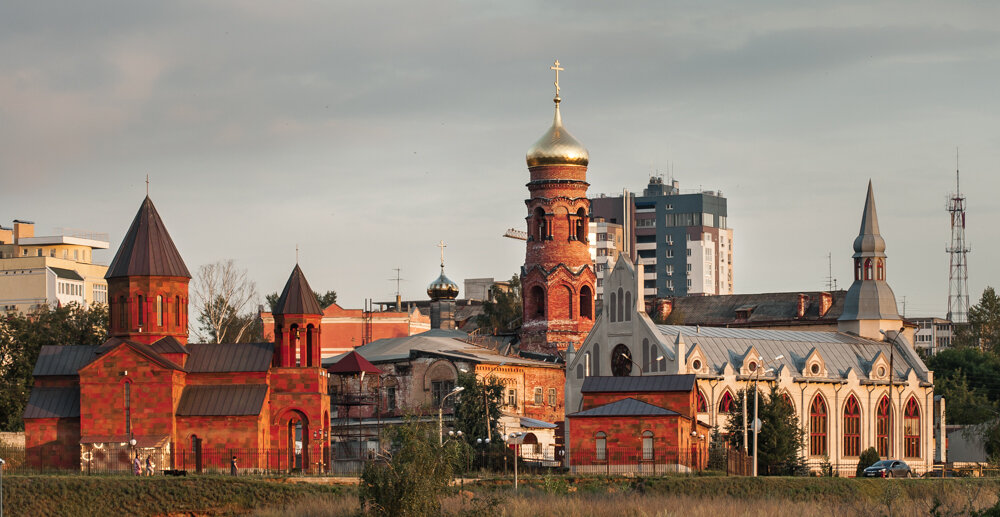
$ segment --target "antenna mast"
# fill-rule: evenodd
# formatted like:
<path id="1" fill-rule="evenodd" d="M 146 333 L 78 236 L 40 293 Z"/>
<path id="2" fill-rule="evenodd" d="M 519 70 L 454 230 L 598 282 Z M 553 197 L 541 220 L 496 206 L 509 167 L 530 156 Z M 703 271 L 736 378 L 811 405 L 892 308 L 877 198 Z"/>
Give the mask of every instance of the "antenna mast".
<path id="1" fill-rule="evenodd" d="M 396 285 L 396 290 L 395 294 L 396 302 L 396 311 L 401 313 L 401 303 L 400 282 L 403 280 L 400 276 L 401 268 L 393 268 L 392 270 L 396 272 L 396 277 L 388 279 L 391 281 L 395 281 Z"/>
<path id="2" fill-rule="evenodd" d="M 963 324 L 968 323 L 969 299 L 968 284 L 967 255 L 971 250 L 966 241 L 965 231 L 966 221 L 966 198 L 961 194 L 958 161 L 958 151 L 956 148 L 956 192 L 950 196 L 947 207 L 951 221 L 951 243 L 945 250 L 950 255 L 949 276 L 949 290 L 947 319 L 956 324 Z"/>

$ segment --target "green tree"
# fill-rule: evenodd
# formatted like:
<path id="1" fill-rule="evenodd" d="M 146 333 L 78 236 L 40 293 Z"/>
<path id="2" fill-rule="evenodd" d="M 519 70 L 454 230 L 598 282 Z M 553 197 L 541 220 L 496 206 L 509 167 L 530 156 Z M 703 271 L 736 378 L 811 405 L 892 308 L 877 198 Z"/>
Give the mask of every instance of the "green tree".
<path id="1" fill-rule="evenodd" d="M 856 477 L 858 478 L 862 477 L 864 469 L 872 465 L 880 460 L 880 458 L 876 448 L 870 447 L 863 451 L 860 456 L 856 471 Z"/>
<path id="2" fill-rule="evenodd" d="M 799 421 L 791 404 L 780 395 L 776 387 L 772 386 L 768 395 L 761 392 L 758 416 L 762 423 L 758 439 L 758 472 L 769 475 L 794 475 L 804 467 L 800 454 L 804 444 L 804 434 L 799 425 Z M 742 448 L 743 418 L 743 389 L 735 397 L 727 422 L 727 430 L 731 444 Z M 747 417 L 753 419 L 754 403 L 754 393 L 752 387 L 747 393 Z M 748 453 L 753 455 L 753 430 L 748 425 Z"/>
<path id="3" fill-rule="evenodd" d="M 979 303 L 969 308 L 968 325 L 956 325 L 953 343 L 958 346 L 974 347 L 1000 354 L 1000 298 L 992 287 L 986 287 L 980 299 Z"/>
<path id="4" fill-rule="evenodd" d="M 364 467 L 358 492 L 363 512 L 383 516 L 437 516 L 442 514 L 441 499 L 454 475 L 456 463 L 462 452 L 462 444 L 450 440 L 443 446 L 438 445 L 437 427 L 414 421 L 388 431 L 392 449 L 380 455 L 379 461 L 367 462 Z"/>
<path id="5" fill-rule="evenodd" d="M 12 312 L 0 317 L 0 374 L 0 431 L 23 431 L 22 415 L 27 402 L 33 380 L 32 373 L 42 345 L 99 345 L 107 340 L 108 313 L 106 305 L 96 304 L 86 307 L 72 303 L 58 308 L 42 308 L 30 314 Z"/>
<path id="6" fill-rule="evenodd" d="M 317 291 L 314 291 L 314 295 L 316 296 L 321 308 L 325 309 L 336 302 L 337 298 L 337 294 L 334 290 L 329 290 L 322 294 Z M 272 313 L 276 310 L 278 301 L 280 297 L 279 293 L 273 292 L 265 297 L 269 309 Z"/>
<path id="7" fill-rule="evenodd" d="M 497 284 L 490 288 L 493 300 L 484 301 L 482 314 L 478 315 L 476 321 L 478 327 L 495 334 L 512 332 L 519 328 L 522 316 L 522 299 L 520 277 L 513 275 L 507 285 Z"/>
<path id="8" fill-rule="evenodd" d="M 1000 400 L 1000 358 L 995 353 L 967 347 L 945 349 L 926 359 L 925 363 L 930 370 L 934 371 L 935 383 L 935 393 L 944 396 L 947 402 L 947 416 L 949 423 L 964 425 L 983 423 L 996 415 L 997 406 L 996 401 Z"/>
<path id="9" fill-rule="evenodd" d="M 492 437 L 491 443 L 501 447 L 499 424 L 504 388 L 494 376 L 485 381 L 480 380 L 473 372 L 459 374 L 457 381 L 458 386 L 465 388 L 459 395 L 455 404 L 454 415 L 455 428 L 462 431 L 469 444 L 476 443 L 478 439 L 484 441 Z M 490 433 L 487 432 L 487 414 L 490 422 Z"/>

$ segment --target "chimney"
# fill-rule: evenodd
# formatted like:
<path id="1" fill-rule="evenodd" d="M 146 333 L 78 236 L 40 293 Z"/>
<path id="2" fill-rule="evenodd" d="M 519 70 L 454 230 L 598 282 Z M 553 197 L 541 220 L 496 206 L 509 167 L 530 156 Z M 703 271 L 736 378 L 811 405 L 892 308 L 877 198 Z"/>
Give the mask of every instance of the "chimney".
<path id="1" fill-rule="evenodd" d="M 831 293 L 827 292 L 820 293 L 819 310 L 819 316 L 824 317 L 827 313 L 831 307 L 833 303 L 833 298 Z"/>
<path id="2" fill-rule="evenodd" d="M 672 311 L 672 306 L 673 304 L 671 299 L 656 299 L 655 304 L 656 316 L 659 321 L 663 321 L 667 319 Z"/>
<path id="3" fill-rule="evenodd" d="M 34 237 L 34 223 L 30 221 L 20 220 L 14 220 L 14 233 L 13 231 L 14 244 L 18 244 L 19 240 L 23 238 L 29 238 Z"/>
<path id="4" fill-rule="evenodd" d="M 797 304 L 796 315 L 797 318 L 801 318 L 805 316 L 806 309 L 808 305 L 809 297 L 808 295 L 800 293 L 798 296 L 798 300 Z"/>

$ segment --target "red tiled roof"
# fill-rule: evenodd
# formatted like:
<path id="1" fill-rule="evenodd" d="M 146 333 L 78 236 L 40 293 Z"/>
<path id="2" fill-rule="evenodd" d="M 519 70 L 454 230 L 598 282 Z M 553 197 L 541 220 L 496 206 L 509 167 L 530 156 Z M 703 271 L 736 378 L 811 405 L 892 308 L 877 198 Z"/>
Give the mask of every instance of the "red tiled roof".
<path id="1" fill-rule="evenodd" d="M 382 371 L 355 351 L 353 349 L 337 362 L 328 367 L 329 372 L 335 374 L 350 374 L 363 372 L 380 375 Z"/>

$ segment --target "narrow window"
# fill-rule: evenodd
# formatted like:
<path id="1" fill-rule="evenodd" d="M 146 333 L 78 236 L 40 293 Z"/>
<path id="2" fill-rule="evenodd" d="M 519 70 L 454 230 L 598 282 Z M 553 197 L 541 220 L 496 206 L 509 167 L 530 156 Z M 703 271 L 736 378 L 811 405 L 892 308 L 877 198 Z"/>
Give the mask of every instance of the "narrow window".
<path id="1" fill-rule="evenodd" d="M 624 301 L 623 290 L 620 286 L 617 293 L 618 300 L 617 309 L 617 318 L 619 322 L 624 321 Z"/>
<path id="2" fill-rule="evenodd" d="M 567 306 L 567 319 L 573 319 L 573 307 L 574 295 L 570 287 L 564 286 Z"/>
<path id="3" fill-rule="evenodd" d="M 125 420 L 126 436 L 131 436 L 132 432 L 131 413 L 131 406 L 130 402 L 131 392 L 131 382 L 125 382 L 123 385 L 123 403 Z"/>
<path id="4" fill-rule="evenodd" d="M 144 325 L 144 297 L 140 295 L 137 298 L 137 321 L 140 328 Z"/>
<path id="5" fill-rule="evenodd" d="M 653 440 L 654 436 L 652 432 L 647 430 L 642 433 L 642 457 L 644 461 L 650 461 L 654 459 Z"/>
<path id="6" fill-rule="evenodd" d="M 857 457 L 860 453 L 860 410 L 859 405 L 855 397 L 851 395 L 846 402 L 844 412 L 844 456 Z"/>
<path id="7" fill-rule="evenodd" d="M 609 298 L 609 316 L 612 323 L 616 322 L 616 313 L 617 297 L 616 292 L 612 291 Z"/>
<path id="8" fill-rule="evenodd" d="M 625 312 L 624 317 L 625 321 L 631 321 L 632 307 L 632 295 L 631 291 L 625 292 Z"/>
<path id="9" fill-rule="evenodd" d="M 876 270 L 877 276 L 877 280 L 884 281 L 885 279 L 885 274 L 884 261 L 880 259 L 877 262 Z"/>
<path id="10" fill-rule="evenodd" d="M 181 300 L 179 296 L 175 296 L 175 325 L 180 327 L 181 323 Z"/>
<path id="11" fill-rule="evenodd" d="M 582 242 L 587 242 L 587 219 L 586 212 L 584 208 L 580 208 L 577 212 L 576 223 L 576 240 Z"/>
<path id="12" fill-rule="evenodd" d="M 598 461 L 607 461 L 607 437 L 606 433 L 602 432 L 598 432 L 595 437 L 595 459 Z"/>
<path id="13" fill-rule="evenodd" d="M 557 404 L 557 392 L 556 388 L 549 388 L 548 393 L 549 405 L 555 407 Z"/>
<path id="14" fill-rule="evenodd" d="M 119 328 L 123 330 L 127 328 L 127 304 L 126 300 L 124 296 L 119 296 L 119 308 L 118 312 L 119 322 Z"/>
<path id="15" fill-rule="evenodd" d="M 307 326 L 306 333 L 306 351 L 307 357 L 304 363 L 308 366 L 316 366 L 313 359 L 315 354 L 314 345 L 314 340 L 315 327 L 311 324 Z"/>
<path id="16" fill-rule="evenodd" d="M 810 454 L 816 456 L 827 455 L 827 411 L 825 402 L 821 396 L 817 395 L 812 402 L 810 413 Z"/>
<path id="17" fill-rule="evenodd" d="M 706 399 L 702 391 L 698 389 L 697 394 L 697 413 L 706 413 L 708 412 Z"/>
<path id="18" fill-rule="evenodd" d="M 392 386 L 387 388 L 386 395 L 386 409 L 389 411 L 395 411 L 397 402 L 396 399 L 396 386 Z"/>
<path id="19" fill-rule="evenodd" d="M 534 313 L 535 317 L 544 318 L 545 316 L 545 293 L 542 287 L 537 285 L 531 288 L 532 297 L 532 301 L 534 305 Z"/>
<path id="20" fill-rule="evenodd" d="M 162 328 L 163 324 L 163 300 L 161 295 L 158 295 L 156 299 L 156 306 L 157 326 Z"/>
<path id="21" fill-rule="evenodd" d="M 585 284 L 581 289 L 580 294 L 579 310 L 581 318 L 593 319 L 593 296 L 591 288 Z"/>
<path id="22" fill-rule="evenodd" d="M 512 388 L 508 389 L 507 396 L 507 406 L 517 408 L 517 390 Z"/>
<path id="23" fill-rule="evenodd" d="M 864 264 L 864 280 L 872 280 L 872 262 L 870 258 L 866 258 Z"/>
<path id="24" fill-rule="evenodd" d="M 728 414 L 733 408 L 733 404 L 734 402 L 732 394 L 727 390 L 723 395 L 720 401 L 718 409 L 719 413 L 723 413 Z"/>
<path id="25" fill-rule="evenodd" d="M 876 409 L 876 448 L 879 456 L 884 458 L 890 456 L 891 414 L 891 410 L 889 398 L 884 395 L 879 402 Z"/>
<path id="26" fill-rule="evenodd" d="M 904 415 L 904 427 L 903 431 L 904 437 L 904 452 L 906 457 L 914 458 L 920 456 L 920 421 L 919 408 L 915 399 L 911 397 L 905 406 Z"/>

